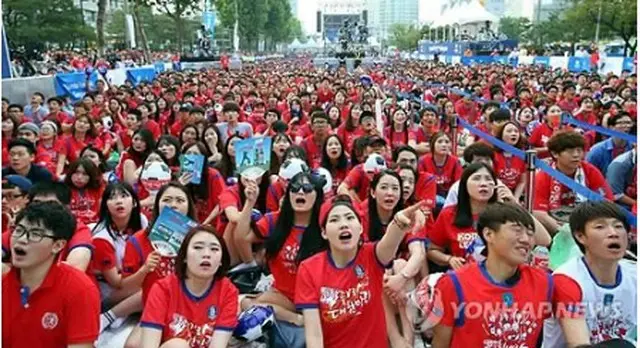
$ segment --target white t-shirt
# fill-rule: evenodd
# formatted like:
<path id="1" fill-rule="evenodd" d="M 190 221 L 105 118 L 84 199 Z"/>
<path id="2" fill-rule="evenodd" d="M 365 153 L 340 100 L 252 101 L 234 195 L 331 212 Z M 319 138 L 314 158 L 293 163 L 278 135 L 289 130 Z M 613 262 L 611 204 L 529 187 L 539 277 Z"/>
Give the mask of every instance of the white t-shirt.
<path id="1" fill-rule="evenodd" d="M 589 341 L 593 344 L 616 338 L 625 338 L 630 339 L 628 335 L 634 335 L 630 338 L 636 341 L 635 332 L 637 321 L 637 269 L 636 264 L 625 260 L 619 262 L 615 286 L 605 286 L 598 284 L 588 268 L 583 257 L 578 257 L 568 261 L 556 270 L 553 274 L 564 274 L 575 280 L 581 286 L 586 312 L 586 321 L 591 336 Z M 544 333 L 543 348 L 561 348 L 566 347 L 564 335 L 557 320 L 552 318 L 544 321 Z"/>

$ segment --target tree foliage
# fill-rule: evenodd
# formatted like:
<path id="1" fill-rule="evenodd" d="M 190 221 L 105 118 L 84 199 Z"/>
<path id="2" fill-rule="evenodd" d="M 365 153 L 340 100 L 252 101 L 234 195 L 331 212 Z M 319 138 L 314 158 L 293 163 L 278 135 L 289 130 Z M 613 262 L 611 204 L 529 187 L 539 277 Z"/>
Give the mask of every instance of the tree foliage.
<path id="1" fill-rule="evenodd" d="M 183 46 L 186 33 L 188 33 L 185 29 L 185 17 L 193 15 L 196 11 L 200 10 L 201 1 L 197 0 L 146 0 L 147 4 L 150 5 L 159 11 L 165 14 L 173 20 L 175 24 L 175 32 L 177 40 L 178 50 L 182 51 Z"/>
<path id="2" fill-rule="evenodd" d="M 4 0 L 2 4 L 3 14 L 3 21 L 10 46 L 23 47 L 28 51 L 36 49 L 43 49 L 49 45 L 57 45 L 61 47 L 71 47 L 85 41 L 95 41 L 95 30 L 83 22 L 81 10 L 74 5 L 73 0 Z"/>
<path id="3" fill-rule="evenodd" d="M 423 30 L 420 29 L 411 25 L 398 23 L 391 26 L 389 40 L 389 44 L 396 47 L 400 50 L 407 51 L 412 51 L 416 49 L 419 41 L 423 38 Z"/>
<path id="4" fill-rule="evenodd" d="M 500 32 L 507 36 L 508 39 L 521 39 L 524 33 L 531 28 L 531 23 L 528 18 L 522 17 L 501 17 L 499 24 Z"/>
<path id="5" fill-rule="evenodd" d="M 264 40 L 267 49 L 273 49 L 277 43 L 287 43 L 297 37 L 300 39 L 303 37 L 302 29 L 297 20 L 292 16 L 290 5 L 288 0 L 216 0 L 214 1 L 218 14 L 219 25 L 226 29 L 233 30 L 235 23 L 237 13 L 238 23 L 238 32 L 241 49 L 256 50 L 258 46 L 258 42 Z"/>

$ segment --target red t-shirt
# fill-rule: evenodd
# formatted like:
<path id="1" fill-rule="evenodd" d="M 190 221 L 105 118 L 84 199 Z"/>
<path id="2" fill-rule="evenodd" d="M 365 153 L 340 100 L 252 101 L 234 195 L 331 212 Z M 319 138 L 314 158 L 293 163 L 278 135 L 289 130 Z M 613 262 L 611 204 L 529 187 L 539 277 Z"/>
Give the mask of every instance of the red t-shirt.
<path id="1" fill-rule="evenodd" d="M 370 183 L 372 178 L 364 172 L 363 164 L 359 164 L 351 170 L 346 177 L 343 182 L 349 188 L 355 191 L 361 201 L 367 199 L 369 192 Z"/>
<path id="2" fill-rule="evenodd" d="M 423 228 L 417 231 L 411 231 L 405 234 L 399 248 L 399 251 L 403 252 L 408 250 L 409 243 L 418 242 L 426 243 L 426 230 L 427 229 Z M 371 241 L 369 237 L 370 229 L 370 221 L 368 205 L 369 204 L 368 199 L 360 203 L 359 208 L 362 220 L 363 234 L 362 236 L 365 242 Z M 383 231 L 383 235 L 386 231 L 387 225 L 382 225 Z"/>
<path id="3" fill-rule="evenodd" d="M 162 134 L 161 128 L 157 122 L 153 120 L 148 120 L 143 126 L 143 128 L 145 128 L 149 130 L 153 135 L 154 139 L 158 139 Z"/>
<path id="4" fill-rule="evenodd" d="M 63 146 L 62 153 L 66 155 L 66 159 L 69 163 L 73 162 L 79 158 L 80 153 L 87 145 L 92 144 L 96 149 L 103 150 L 103 145 L 102 141 L 98 138 L 94 138 L 86 136 L 84 142 L 79 141 L 72 135 L 68 135 L 63 137 Z"/>
<path id="5" fill-rule="evenodd" d="M 439 280 L 436 286 L 436 293 L 440 295 L 442 315 L 439 325 L 453 327 L 451 347 L 461 347 L 468 346 L 475 341 L 477 346 L 490 347 L 535 347 L 543 326 L 543 320 L 550 317 L 555 313 L 557 318 L 577 318 L 583 315 L 581 308 L 582 292 L 577 282 L 564 275 L 551 275 L 538 268 L 527 265 L 519 266 L 520 278 L 514 286 L 495 282 L 488 273 L 483 263 L 470 263 L 457 271 L 449 273 Z M 464 307 L 460 308 L 460 303 L 464 303 Z"/>
<path id="6" fill-rule="evenodd" d="M 557 104 L 562 110 L 566 112 L 571 113 L 579 107 L 578 103 L 573 99 L 568 100 L 563 98 Z"/>
<path id="7" fill-rule="evenodd" d="M 436 203 L 437 187 L 437 178 L 433 175 L 426 172 L 418 173 L 418 179 L 414 189 L 415 193 L 414 196 L 417 202 L 425 200 L 428 208 L 431 209 L 435 208 Z"/>
<path id="8" fill-rule="evenodd" d="M 202 296 L 197 296 L 191 293 L 187 287 L 184 280 L 180 280 L 173 274 L 156 283 L 152 288 L 142 315 L 140 326 L 144 328 L 150 328 L 162 331 L 162 343 L 174 338 L 179 338 L 187 341 L 190 347 L 209 347 L 213 335 L 216 330 L 232 332 L 237 324 L 238 290 L 229 279 L 225 277 L 212 281 L 209 289 Z"/>
<path id="9" fill-rule="evenodd" d="M 457 205 L 451 205 L 443 208 L 439 214 L 434 225 L 427 232 L 427 237 L 433 244 L 450 251 L 450 254 L 456 257 L 466 257 L 466 249 L 477 236 L 476 225 L 461 228 L 454 225 L 456 213 Z M 477 216 L 473 217 L 474 222 L 477 221 Z"/>
<path id="10" fill-rule="evenodd" d="M 72 125 L 74 122 L 74 118 L 69 116 L 68 114 L 62 111 L 60 111 L 56 113 L 50 112 L 45 118 L 45 120 L 54 120 L 58 122 L 58 124 L 63 125 Z"/>
<path id="11" fill-rule="evenodd" d="M 429 132 L 424 129 L 424 127 L 420 126 L 415 129 L 411 132 L 409 134 L 409 140 L 412 140 L 416 142 L 416 144 L 426 143 L 428 144 L 430 140 L 432 135 L 437 131 L 437 129 L 433 131 Z"/>
<path id="12" fill-rule="evenodd" d="M 546 123 L 542 123 L 537 126 L 533 130 L 529 139 L 529 143 L 534 147 L 546 147 L 546 144 L 555 132 L 555 130 Z M 545 151 L 538 154 L 538 158 L 546 158 L 550 156 L 549 151 Z"/>
<path id="13" fill-rule="evenodd" d="M 557 209 L 561 207 L 569 207 L 575 205 L 577 196 L 575 192 L 558 182 L 555 184 L 556 181 L 544 171 L 539 171 L 536 175 L 534 205 L 533 209 L 546 211 Z M 614 198 L 611 188 L 602 174 L 599 169 L 586 161 L 582 161 L 581 165 L 584 171 L 586 187 L 595 192 L 603 196 L 613 202 Z M 556 187 L 560 191 L 557 193 L 552 193 Z"/>
<path id="14" fill-rule="evenodd" d="M 344 145 L 346 153 L 351 154 L 353 147 L 353 143 L 355 139 L 363 135 L 361 129 L 358 127 L 352 131 L 346 130 L 346 123 L 342 123 L 338 128 L 336 133 Z"/>
<path id="15" fill-rule="evenodd" d="M 71 187 L 71 200 L 69 208 L 78 221 L 82 221 L 85 225 L 98 222 L 101 199 L 105 187 L 102 186 L 97 189 L 83 189 L 83 190 Z"/>
<path id="16" fill-rule="evenodd" d="M 97 289 L 86 275 L 69 265 L 54 263 L 49 270 L 42 284 L 33 293 L 21 286 L 19 275 L 20 270 L 13 268 L 2 277 L 2 341 L 3 347 L 15 348 L 22 347 L 66 347 L 73 344 L 92 343 L 98 339 L 99 329 L 100 299 Z"/>
<path id="17" fill-rule="evenodd" d="M 64 143 L 62 139 L 58 138 L 54 140 L 54 141 L 51 147 L 45 146 L 44 142 L 40 141 L 37 144 L 35 160 L 34 159 L 35 164 L 39 165 L 49 170 L 52 174 L 56 173 L 58 158 L 58 154 L 63 152 L 64 148 Z"/>
<path id="18" fill-rule="evenodd" d="M 322 104 L 324 103 L 333 101 L 333 99 L 335 95 L 330 89 L 321 88 L 317 90 L 318 100 L 319 103 Z"/>
<path id="19" fill-rule="evenodd" d="M 520 158 L 514 155 L 506 156 L 504 152 L 500 151 L 495 151 L 493 158 L 493 162 L 494 170 L 499 180 L 505 184 L 510 189 L 514 191 L 518 184 L 520 183 L 522 175 L 524 175 L 526 171 L 526 163 Z"/>
<path id="20" fill-rule="evenodd" d="M 124 164 L 126 160 L 132 160 L 136 166 L 136 168 L 138 168 L 143 165 L 143 161 L 137 156 L 132 156 L 129 152 L 125 150 L 121 154 L 119 162 L 115 169 L 115 173 L 117 177 L 121 180 L 123 180 L 124 168 Z"/>
<path id="21" fill-rule="evenodd" d="M 304 139 L 300 145 L 305 151 L 308 159 L 308 163 L 310 167 L 315 168 L 319 168 L 322 160 L 323 142 L 319 144 L 315 142 L 313 135 L 310 135 Z"/>
<path id="22" fill-rule="evenodd" d="M 476 102 L 471 102 L 469 106 L 465 103 L 464 99 L 461 99 L 456 102 L 454 107 L 456 114 L 457 114 L 471 124 L 474 125 L 480 116 L 480 111 L 475 103 Z"/>
<path id="23" fill-rule="evenodd" d="M 205 200 L 195 197 L 195 204 L 199 223 L 203 223 L 213 210 L 219 203 L 220 196 L 226 186 L 224 179 L 217 169 L 209 167 L 207 172 L 208 176 L 208 198 Z M 217 232 L 222 233 L 222 230 Z"/>
<path id="24" fill-rule="evenodd" d="M 296 260 L 303 235 L 307 226 L 298 226 L 294 225 L 284 243 L 277 256 L 268 260 L 269 269 L 274 278 L 274 283 L 273 287 L 284 295 L 293 302 L 295 292 L 297 267 Z M 279 212 L 265 214 L 256 224 L 257 232 L 262 239 L 266 239 L 274 232 L 279 216 Z"/>
<path id="25" fill-rule="evenodd" d="M 411 137 L 412 132 L 408 130 L 398 132 L 392 129 L 392 125 L 384 129 L 384 137 L 387 141 L 387 142 L 391 144 L 392 149 L 407 145 L 408 141 Z"/>
<path id="26" fill-rule="evenodd" d="M 597 114 L 593 111 L 589 112 L 581 112 L 574 114 L 574 118 L 580 121 L 593 125 L 598 125 L 598 119 Z"/>
<path id="27" fill-rule="evenodd" d="M 126 277 L 136 273 L 144 264 L 149 254 L 153 252 L 154 250 L 148 237 L 146 228 L 137 232 L 127 240 L 123 262 L 122 274 Z M 143 280 L 142 289 L 143 303 L 145 303 L 152 286 L 159 280 L 164 278 L 169 275 L 174 273 L 174 258 L 166 257 L 162 257 L 160 262 L 153 272 L 147 274 Z"/>
<path id="28" fill-rule="evenodd" d="M 450 155 L 447 156 L 443 166 L 437 166 L 431 153 L 421 156 L 417 170 L 421 173 L 428 173 L 436 176 L 437 190 L 437 194 L 441 196 L 446 196 L 453 183 L 459 180 L 462 173 L 462 167 L 457 157 Z"/>
<path id="29" fill-rule="evenodd" d="M 322 252 L 311 257 L 302 262 L 299 268 L 296 283 L 295 303 L 298 310 L 311 309 L 318 309 L 321 323 L 324 347 L 329 348 L 384 348 L 388 347 L 388 341 L 382 301 L 382 294 L 383 278 L 385 267 L 376 256 L 374 243 L 365 243 L 358 251 L 355 259 L 346 267 L 341 269 L 336 267 L 330 255 L 330 251 Z M 358 339 L 354 339 L 354 335 L 358 335 Z"/>
<path id="30" fill-rule="evenodd" d="M 276 212 L 280 210 L 280 199 L 284 196 L 286 189 L 286 184 L 283 179 L 279 177 L 277 180 L 269 185 L 268 189 L 265 203 L 267 212 Z"/>

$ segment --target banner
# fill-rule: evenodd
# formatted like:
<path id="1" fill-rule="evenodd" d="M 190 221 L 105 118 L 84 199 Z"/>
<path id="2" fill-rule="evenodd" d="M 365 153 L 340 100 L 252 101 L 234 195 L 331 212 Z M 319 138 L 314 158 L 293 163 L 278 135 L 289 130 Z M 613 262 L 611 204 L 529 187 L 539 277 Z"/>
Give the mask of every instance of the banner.
<path id="1" fill-rule="evenodd" d="M 6 34 L 4 30 L 4 26 L 2 26 L 2 34 L 1 32 L 2 40 L 2 79 L 8 78 L 12 78 L 13 76 L 10 54 L 6 37 Z"/>
<path id="2" fill-rule="evenodd" d="M 72 102 L 80 101 L 85 95 L 87 91 L 86 88 L 87 74 L 82 72 L 77 73 L 72 73 L 56 74 L 54 82 L 56 94 L 59 96 L 69 96 Z M 94 90 L 98 79 L 98 73 L 95 71 L 90 74 L 90 89 Z"/>
<path id="3" fill-rule="evenodd" d="M 203 14 L 202 24 L 205 26 L 205 30 L 211 33 L 212 36 L 216 35 L 215 34 L 216 15 L 215 12 L 211 11 L 204 11 Z"/>
<path id="4" fill-rule="evenodd" d="M 625 57 L 623 60 L 623 65 L 622 69 L 625 70 L 627 70 L 631 72 L 635 72 L 635 68 L 634 57 Z"/>
<path id="5" fill-rule="evenodd" d="M 541 65 L 545 67 L 548 67 L 550 64 L 550 58 L 548 57 L 541 56 L 537 56 L 533 58 L 533 64 L 536 65 Z"/>
<path id="6" fill-rule="evenodd" d="M 165 71 L 165 66 L 164 62 L 155 62 L 154 65 L 154 70 L 156 74 L 159 74 Z"/>
<path id="7" fill-rule="evenodd" d="M 568 62 L 568 70 L 572 72 L 586 72 L 590 71 L 590 66 L 589 57 L 569 57 Z"/>
<path id="8" fill-rule="evenodd" d="M 127 70 L 127 79 L 131 80 L 131 81 L 135 87 L 144 81 L 148 82 L 152 82 L 156 75 L 155 67 L 153 68 L 135 68 Z"/>
<path id="9" fill-rule="evenodd" d="M 234 144 L 235 150 L 235 158 L 238 173 L 248 178 L 255 179 L 260 177 L 270 168 L 271 152 L 271 143 L 272 141 L 270 137 L 254 137 L 241 140 Z"/>
<path id="10" fill-rule="evenodd" d="M 156 220 L 149 234 L 149 239 L 153 248 L 163 256 L 168 257 L 175 257 L 178 253 L 180 247 L 184 238 L 190 229 L 198 226 L 197 222 L 169 207 L 164 207 Z"/>

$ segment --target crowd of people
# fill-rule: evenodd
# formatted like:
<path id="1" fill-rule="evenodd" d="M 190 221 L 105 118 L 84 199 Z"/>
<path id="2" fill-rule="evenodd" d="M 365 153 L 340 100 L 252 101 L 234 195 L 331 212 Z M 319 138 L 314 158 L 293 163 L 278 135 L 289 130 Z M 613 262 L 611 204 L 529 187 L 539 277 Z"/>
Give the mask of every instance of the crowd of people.
<path id="1" fill-rule="evenodd" d="M 627 218 L 637 212 L 636 145 L 627 137 L 617 137 L 563 123 L 563 113 L 591 125 L 634 136 L 637 121 L 635 73 L 624 71 L 619 75 L 577 74 L 535 66 L 478 65 L 469 67 L 417 61 L 398 61 L 354 69 L 315 67 L 310 60 L 276 60 L 244 65 L 242 70 L 219 69 L 161 73 L 150 83 L 114 85 L 102 80 L 79 101 L 71 102 L 67 96 L 46 97 L 36 91 L 27 106 L 2 99 L 2 236 L 3 266 L 2 343 L 8 347 L 91 347 L 105 330 L 116 329 L 129 318 L 139 318 L 124 347 L 225 347 L 243 335 L 236 330 L 242 315 L 263 307 L 272 311 L 278 325 L 288 325 L 310 347 L 412 347 L 420 339 L 434 347 L 587 347 L 611 340 L 635 342 L 637 321 L 636 265 L 627 258 L 636 254 L 635 228 Z M 199 223 L 185 237 L 175 258 L 155 250 L 148 234 L 166 207 Z M 522 150 L 532 149 L 553 168 L 605 198 L 601 202 L 589 201 L 543 170 L 535 172 L 535 192 L 526 192 L 528 169 L 524 160 L 494 145 L 496 140 Z M 253 137 L 271 137 L 270 169 L 257 179 L 238 174 L 234 144 Z M 552 270 L 531 253 L 548 247 L 567 229 L 581 255 Z M 251 293 L 231 275 L 257 269 L 269 274 L 274 283 Z M 198 185 L 181 168 L 182 154 L 206 157 Z M 172 172 L 172 181 L 160 185 L 147 178 L 157 162 Z M 406 294 L 417 288 L 428 288 L 432 296 L 416 307 Z M 457 117 L 487 135 L 479 138 L 457 123 Z M 426 320 L 434 321 L 427 330 L 415 327 Z M 523 208 L 528 198 L 534 200 L 531 213 Z"/>

